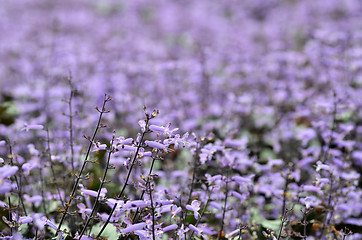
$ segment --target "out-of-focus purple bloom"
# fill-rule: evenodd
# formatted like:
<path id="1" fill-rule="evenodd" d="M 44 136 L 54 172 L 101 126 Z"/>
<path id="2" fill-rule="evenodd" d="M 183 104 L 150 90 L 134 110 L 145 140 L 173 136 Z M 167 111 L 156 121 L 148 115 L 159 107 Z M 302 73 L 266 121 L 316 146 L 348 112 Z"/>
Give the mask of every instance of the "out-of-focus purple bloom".
<path id="1" fill-rule="evenodd" d="M 341 173 L 341 177 L 346 180 L 358 180 L 360 178 L 360 174 L 354 171 L 349 171 L 351 172 L 346 173 L 348 172 L 343 172 Z"/>
<path id="2" fill-rule="evenodd" d="M 25 194 L 24 193 L 24 198 L 27 202 L 32 203 L 34 203 L 35 206 L 38 207 L 43 199 L 42 196 L 38 195 L 35 195 L 30 197 L 29 195 Z"/>
<path id="3" fill-rule="evenodd" d="M 20 224 L 24 224 L 29 223 L 33 221 L 33 218 L 32 217 L 28 217 L 24 216 L 26 217 L 21 217 L 19 218 L 19 222 Z"/>
<path id="4" fill-rule="evenodd" d="M 322 201 L 318 199 L 314 196 L 307 196 L 309 197 L 301 198 L 300 201 L 301 203 L 306 206 L 310 207 L 314 207 L 320 204 L 321 202 Z"/>
<path id="5" fill-rule="evenodd" d="M 3 179 L 11 177 L 14 175 L 15 175 L 19 168 L 16 166 L 4 165 L 6 166 L 0 167 L 0 179 Z"/>
<path id="6" fill-rule="evenodd" d="M 238 176 L 234 176 L 233 175 L 232 180 L 241 185 L 251 183 L 251 182 L 255 175 L 251 175 L 246 177 Z"/>
<path id="7" fill-rule="evenodd" d="M 357 165 L 361 167 L 362 167 L 362 151 L 357 150 L 359 151 L 355 151 L 352 153 L 352 157 L 354 161 L 356 164 Z"/>
<path id="8" fill-rule="evenodd" d="M 0 147 L 5 146 L 6 145 L 6 141 L 5 140 L 1 140 L 0 143 Z"/>
<path id="9" fill-rule="evenodd" d="M 6 202 L 0 201 L 0 207 L 3 208 L 9 207 L 8 206 L 8 204 L 4 203 Z"/>
<path id="10" fill-rule="evenodd" d="M 312 201 L 310 197 L 306 197 L 304 200 L 304 202 L 307 210 L 308 209 L 311 207 L 311 201 Z"/>
<path id="11" fill-rule="evenodd" d="M 22 131 L 37 130 L 41 130 L 45 127 L 42 125 L 36 124 L 32 124 L 28 125 L 27 123 L 24 123 L 24 127 L 20 130 Z"/>
<path id="12" fill-rule="evenodd" d="M 220 210 L 218 211 L 222 211 L 222 207 L 223 208 L 221 204 L 215 201 L 211 201 L 209 204 L 210 206 L 214 208 Z"/>
<path id="13" fill-rule="evenodd" d="M 330 167 L 328 165 L 324 164 L 323 165 L 321 161 L 318 161 L 317 164 L 316 171 L 318 172 L 322 169 L 328 171 L 330 170 Z"/>
<path id="14" fill-rule="evenodd" d="M 320 188 L 312 185 L 304 185 L 303 188 L 304 191 L 319 192 L 320 190 Z"/>
<path id="15" fill-rule="evenodd" d="M 81 203 L 79 203 L 80 204 L 77 204 L 78 209 L 79 207 L 79 213 L 81 213 L 82 219 L 86 219 L 88 213 L 88 215 L 91 213 L 92 209 L 88 208 L 86 208 L 85 204 Z"/>
<path id="16" fill-rule="evenodd" d="M 302 146 L 307 146 L 308 142 L 316 137 L 316 134 L 314 129 L 312 128 L 307 128 L 303 129 L 300 129 L 298 132 L 298 137 L 302 142 Z"/>
<path id="17" fill-rule="evenodd" d="M 44 216 L 40 218 L 42 219 L 41 220 L 46 224 L 44 225 L 47 225 L 56 231 L 57 231 L 58 228 L 57 227 L 53 222 Z"/>
<path id="18" fill-rule="evenodd" d="M 229 147 L 239 149 L 245 149 L 248 142 L 248 138 L 244 136 L 243 138 L 239 139 L 232 139 L 228 138 L 224 141 L 224 145 L 227 147 Z"/>
<path id="19" fill-rule="evenodd" d="M 24 163 L 22 166 L 22 169 L 25 175 L 29 175 L 31 173 L 29 172 L 35 169 L 40 167 L 40 164 L 35 162 L 26 162 L 28 163 Z"/>

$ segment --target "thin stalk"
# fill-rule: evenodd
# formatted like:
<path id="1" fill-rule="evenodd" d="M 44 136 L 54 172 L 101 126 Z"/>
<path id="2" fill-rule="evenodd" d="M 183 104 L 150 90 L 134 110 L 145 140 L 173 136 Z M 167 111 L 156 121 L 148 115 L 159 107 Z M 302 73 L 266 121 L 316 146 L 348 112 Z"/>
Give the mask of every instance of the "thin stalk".
<path id="1" fill-rule="evenodd" d="M 193 172 L 192 177 L 189 194 L 188 195 L 188 199 L 186 204 L 190 204 L 191 203 L 192 195 L 194 189 L 194 185 L 196 180 L 197 174 L 196 169 L 197 171 L 198 165 L 199 155 L 201 147 L 200 147 L 199 143 L 197 143 L 197 147 L 195 153 L 195 155 L 193 161 Z M 183 209 L 182 214 L 184 226 L 186 226 L 187 211 L 185 207 L 186 206 L 181 205 Z M 185 239 L 187 239 L 186 236 L 186 231 L 185 234 Z"/>
<path id="2" fill-rule="evenodd" d="M 337 122 L 337 105 L 336 94 L 334 91 L 334 103 L 333 116 L 332 125 L 331 129 L 330 138 L 328 142 L 327 148 L 326 152 L 325 150 L 324 152 L 322 147 L 321 156 L 321 162 L 324 163 L 327 161 L 329 152 L 331 148 L 333 142 L 333 138 L 334 132 L 336 128 Z"/>
<path id="3" fill-rule="evenodd" d="M 72 76 L 70 71 L 68 79 L 70 86 L 71 89 L 70 94 L 68 101 L 69 117 L 69 128 L 70 140 L 71 158 L 72 172 L 74 172 L 74 152 L 73 135 L 73 118 L 72 105 L 72 101 L 74 93 L 74 90 L 72 82 Z"/>
<path id="4" fill-rule="evenodd" d="M 330 211 L 332 203 L 333 184 L 333 175 L 331 171 L 330 173 L 329 179 L 330 183 L 330 187 L 328 195 L 327 213 L 323 224 L 321 235 L 321 237 L 323 237 L 325 230 L 327 226 L 325 225 L 329 224 L 330 221 L 332 217 L 333 213 L 333 211 L 330 212 L 330 215 L 328 219 L 328 212 Z"/>
<path id="5" fill-rule="evenodd" d="M 279 230 L 278 238 L 277 239 L 279 240 L 281 237 L 283 229 L 285 224 L 288 220 L 287 216 L 289 213 L 290 212 L 294 209 L 292 208 L 289 209 L 287 208 L 286 207 L 285 214 L 281 216 L 281 224 Z"/>
<path id="6" fill-rule="evenodd" d="M 149 192 L 151 204 L 152 221 L 152 238 L 153 240 L 157 239 L 155 237 L 155 211 L 153 203 L 152 192 L 151 181 L 148 181 Z M 150 174 L 148 177 L 151 178 Z"/>
<path id="7" fill-rule="evenodd" d="M 208 190 L 209 193 L 208 196 L 207 200 L 201 212 L 200 211 L 200 215 L 199 217 L 194 225 L 196 228 L 200 222 L 202 217 L 204 214 L 209 203 L 211 199 L 211 191 Z M 190 238 L 191 240 L 194 234 L 194 230 L 192 233 L 191 231 Z"/>
<path id="8" fill-rule="evenodd" d="M 53 179 L 52 179 L 55 185 L 58 195 L 58 196 L 60 200 L 62 205 L 64 206 L 64 200 L 63 200 L 59 186 L 60 185 L 56 183 L 56 176 L 53 164 L 51 157 L 52 156 L 51 152 L 50 143 L 50 138 L 49 129 L 47 129 L 47 147 L 48 159 L 50 166 L 51 171 L 53 176 Z"/>
<path id="9" fill-rule="evenodd" d="M 156 161 L 156 158 L 152 158 L 151 166 L 148 174 L 149 176 L 153 174 L 152 173 L 155 161 Z M 133 218 L 132 217 L 132 222 L 133 224 L 136 223 L 139 211 L 140 208 L 137 208 L 136 212 Z M 141 194 L 139 199 L 142 200 L 146 191 L 144 189 Z"/>
<path id="10" fill-rule="evenodd" d="M 98 110 L 100 114 L 99 115 L 98 121 L 92 137 L 90 141 L 86 155 L 79 173 L 80 174 L 76 175 L 76 180 L 73 187 L 70 197 L 68 201 L 65 205 L 65 209 L 62 211 L 63 213 L 61 220 L 58 226 L 58 228 L 56 234 L 59 233 L 60 230 L 64 220 L 69 208 L 70 207 L 75 195 L 76 190 L 78 186 L 82 174 L 87 164 L 91 149 L 95 138 L 98 131 L 100 127 L 101 120 L 104 113 L 106 113 L 105 106 L 107 102 L 111 100 L 110 96 L 105 95 L 105 96 L 101 110 L 97 109 Z"/>
<path id="11" fill-rule="evenodd" d="M 8 196 L 9 208 L 9 221 L 12 222 L 13 221 L 12 218 L 12 209 L 10 196 Z M 10 226 L 10 231 L 12 237 L 13 234 L 13 228 L 14 227 Z"/>
<path id="12" fill-rule="evenodd" d="M 279 230 L 279 234 L 277 240 L 279 240 L 281 237 L 282 231 L 284 224 L 284 223 L 286 219 L 286 211 L 287 213 L 286 204 L 287 196 L 288 186 L 290 182 L 289 178 L 291 173 L 290 174 L 290 169 L 286 175 L 285 180 L 285 184 L 283 192 L 283 201 L 282 210 L 281 219 L 282 221 Z"/>
<path id="13" fill-rule="evenodd" d="M 223 214 L 222 216 L 221 227 L 219 231 L 218 238 L 216 239 L 220 240 L 222 235 L 224 226 L 224 222 L 226 211 L 227 202 L 228 198 L 229 187 L 228 182 L 229 184 L 229 171 L 227 171 L 226 182 L 225 196 L 224 201 Z"/>
<path id="14" fill-rule="evenodd" d="M 138 219 L 138 214 L 140 210 L 140 208 L 137 208 L 136 212 L 133 217 L 132 219 L 132 223 L 134 224 L 137 223 Z M 152 174 L 153 169 L 155 161 L 158 159 L 156 158 L 152 158 L 151 166 L 149 171 L 148 176 L 151 176 Z M 144 189 L 141 194 L 139 199 L 142 200 L 144 196 L 144 195 L 146 192 Z M 124 239 L 129 239 L 130 237 L 130 235 L 128 235 L 124 237 L 121 236 L 119 239 L 123 240 Z M 147 181 L 146 186 L 148 183 L 149 179 L 147 179 Z"/>
<path id="15" fill-rule="evenodd" d="M 19 205 L 21 204 L 22 207 L 24 212 L 25 216 L 27 216 L 27 212 L 24 204 L 22 195 L 21 180 L 21 176 L 19 172 L 19 181 L 16 175 L 14 175 L 14 179 L 15 179 L 18 190 L 19 201 Z M 14 166 L 13 157 L 14 157 L 12 147 L 9 140 L 9 142 L 10 162 L 11 166 Z M 18 211 L 18 217 L 19 215 L 19 209 Z"/>
<path id="16" fill-rule="evenodd" d="M 307 228 L 307 223 L 306 218 L 307 220 L 307 214 L 309 211 L 309 209 L 305 208 L 303 211 L 301 208 L 301 210 L 303 214 L 303 219 L 302 223 L 303 227 L 303 240 L 306 240 Z"/>
<path id="17" fill-rule="evenodd" d="M 106 181 L 107 172 L 109 168 L 109 163 L 111 158 L 111 154 L 112 154 L 114 150 L 113 148 L 113 144 L 115 137 L 115 135 L 113 135 L 110 147 L 109 152 L 107 159 L 106 166 L 98 191 L 96 199 L 91 212 L 87 219 L 85 226 L 83 228 L 79 237 L 80 240 L 86 230 L 86 229 L 90 222 L 93 218 L 93 216 L 98 206 L 99 202 L 99 200 L 102 188 Z"/>
<path id="18" fill-rule="evenodd" d="M 44 180 L 42 171 L 42 167 L 41 169 L 40 167 L 39 172 L 41 183 L 41 188 L 42 204 L 45 216 L 46 214 L 47 216 L 47 211 L 45 202 L 44 187 Z"/>
<path id="19" fill-rule="evenodd" d="M 146 121 L 146 128 L 143 132 L 140 139 L 139 143 L 138 143 L 136 151 L 131 163 L 129 170 L 126 177 L 125 183 L 122 188 L 120 193 L 116 196 L 119 200 L 123 195 L 126 188 L 128 184 L 129 179 L 133 168 L 138 157 L 138 153 L 142 145 L 144 138 L 145 134 L 148 130 L 148 124 L 150 119 L 151 118 L 147 116 Z M 116 201 L 105 223 L 101 229 L 97 236 L 98 239 L 103 232 L 110 221 L 111 218 L 118 204 Z"/>

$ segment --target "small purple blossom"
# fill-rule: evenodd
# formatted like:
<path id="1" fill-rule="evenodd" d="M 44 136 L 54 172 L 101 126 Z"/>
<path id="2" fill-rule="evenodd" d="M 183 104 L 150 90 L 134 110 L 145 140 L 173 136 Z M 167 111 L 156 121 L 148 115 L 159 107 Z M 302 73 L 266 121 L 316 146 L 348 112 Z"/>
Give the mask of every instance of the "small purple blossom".
<path id="1" fill-rule="evenodd" d="M 199 214 L 198 212 L 200 209 L 200 202 L 196 200 L 193 200 L 191 203 L 191 205 L 186 205 L 186 209 L 194 212 L 194 216 L 196 220 L 197 219 L 199 218 Z"/>

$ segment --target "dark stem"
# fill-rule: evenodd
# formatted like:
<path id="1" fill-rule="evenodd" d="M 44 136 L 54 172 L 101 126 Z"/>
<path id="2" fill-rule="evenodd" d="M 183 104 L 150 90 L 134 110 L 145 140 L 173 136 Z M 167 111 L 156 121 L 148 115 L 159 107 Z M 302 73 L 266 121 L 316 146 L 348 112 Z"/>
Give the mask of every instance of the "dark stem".
<path id="1" fill-rule="evenodd" d="M 42 204 L 45 216 L 46 214 L 47 216 L 47 211 L 45 202 L 44 187 L 44 180 L 42 171 L 42 167 L 41 169 L 40 167 L 39 172 L 41 183 L 41 188 Z"/>
<path id="2" fill-rule="evenodd" d="M 22 207 L 25 215 L 27 216 L 27 212 L 24 204 L 22 195 L 21 180 L 21 176 L 19 172 L 19 181 L 16 175 L 14 175 L 14 179 L 15 179 L 18 190 L 19 201 L 19 205 L 21 204 Z M 9 144 L 10 160 L 11 166 L 14 166 L 13 157 L 14 157 L 11 144 L 9 139 Z M 19 209 L 18 211 L 18 216 L 19 214 Z"/>
<path id="3" fill-rule="evenodd" d="M 130 167 L 124 184 L 122 188 L 120 193 L 117 195 L 117 199 L 120 199 L 124 193 L 125 190 L 127 185 L 134 165 L 138 156 L 138 153 L 142 145 L 145 134 L 148 130 L 148 124 L 150 119 L 148 116 L 146 119 L 146 128 L 144 132 L 142 133 L 141 138 L 137 146 L 137 148 Z M 100 231 L 97 236 L 97 238 L 99 238 L 101 234 L 102 234 L 109 222 L 118 204 L 116 201 L 105 223 Z"/>
<path id="4" fill-rule="evenodd" d="M 90 222 L 93 218 L 93 216 L 98 206 L 99 202 L 99 200 L 102 188 L 106 181 L 106 178 L 107 172 L 109 168 L 109 164 L 111 157 L 111 155 L 114 149 L 113 148 L 113 144 L 115 137 L 115 135 L 113 135 L 110 147 L 109 152 L 107 159 L 106 166 L 98 191 L 96 199 L 91 212 L 87 219 L 85 226 L 83 228 L 79 237 L 80 240 L 86 230 L 86 229 Z"/>
<path id="5" fill-rule="evenodd" d="M 65 205 L 65 209 L 62 211 L 63 213 L 61 220 L 58 226 L 58 228 L 56 234 L 60 231 L 62 225 L 69 208 L 70 207 L 75 195 L 76 190 L 78 186 L 82 174 L 87 164 L 91 149 L 95 138 L 98 131 L 100 127 L 101 120 L 104 113 L 106 113 L 105 106 L 107 102 L 111 100 L 110 96 L 105 95 L 105 96 L 101 110 L 98 110 L 100 114 L 99 115 L 98 121 L 92 137 L 90 141 L 86 155 L 79 173 L 76 177 L 76 180 L 73 187 L 70 197 L 68 201 Z"/>
<path id="6" fill-rule="evenodd" d="M 221 227 L 219 231 L 218 238 L 216 239 L 220 240 L 222 236 L 224 225 L 225 216 L 226 212 L 227 200 L 228 200 L 229 184 L 228 186 L 229 182 L 229 172 L 227 168 L 226 173 L 227 173 L 226 180 L 226 185 L 225 194 L 224 203 L 222 219 L 221 223 Z"/>
<path id="7" fill-rule="evenodd" d="M 197 144 L 197 148 L 195 152 L 195 155 L 193 159 L 193 172 L 192 177 L 189 194 L 188 195 L 188 199 L 186 204 L 190 204 L 190 203 L 192 199 L 192 195 L 197 174 L 196 169 L 197 171 L 198 167 L 199 153 L 201 148 L 198 142 Z M 186 206 L 181 205 L 182 209 L 183 209 L 182 214 L 184 226 L 186 226 L 187 211 L 185 207 Z M 185 239 L 187 239 L 186 236 L 187 236 L 185 231 Z M 181 200 L 181 195 L 180 198 Z"/>
<path id="8" fill-rule="evenodd" d="M 151 204 L 152 221 L 152 234 L 153 240 L 157 239 L 155 237 L 155 211 L 153 203 L 152 193 L 152 189 L 151 182 L 149 179 L 148 182 L 149 192 Z M 151 178 L 150 174 L 148 177 Z"/>
<path id="9" fill-rule="evenodd" d="M 132 219 L 132 223 L 135 224 L 137 220 L 137 217 L 139 216 L 137 216 L 140 210 L 140 208 L 137 208 L 136 212 L 133 217 Z M 152 158 L 152 161 L 150 169 L 148 175 L 150 176 L 152 173 L 154 165 L 156 158 Z M 139 199 L 142 200 L 146 191 L 144 189 L 141 194 Z"/>
<path id="10" fill-rule="evenodd" d="M 306 208 L 305 210 L 301 210 L 303 214 L 303 223 L 302 221 L 303 229 L 303 240 L 307 239 L 306 238 L 307 226 L 306 218 L 307 220 L 307 213 L 310 211 Z"/>
<path id="11" fill-rule="evenodd" d="M 288 186 L 290 182 L 289 178 L 291 173 L 289 169 L 288 172 L 286 175 L 285 180 L 285 184 L 283 192 L 283 202 L 282 209 L 281 222 L 282 220 L 279 230 L 279 234 L 277 239 L 279 240 L 281 237 L 282 232 L 283 228 L 286 218 L 286 211 L 287 213 L 286 204 L 287 196 Z"/>
<path id="12" fill-rule="evenodd" d="M 201 212 L 200 211 L 200 215 L 194 226 L 197 227 L 200 222 L 202 217 L 204 214 L 209 203 L 211 199 L 211 191 L 208 190 L 209 194 L 208 193 L 208 198 Z M 192 239 L 194 233 L 193 231 L 190 235 L 190 239 Z"/>
<path id="13" fill-rule="evenodd" d="M 71 157 L 72 172 L 74 172 L 74 153 L 73 136 L 73 121 L 72 104 L 72 99 L 74 94 L 74 90 L 72 82 L 72 76 L 70 71 L 68 78 L 71 90 L 68 102 L 69 114 L 69 127 L 70 139 Z"/>
<path id="14" fill-rule="evenodd" d="M 9 221 L 12 222 L 13 221 L 12 218 L 12 209 L 10 196 L 8 196 L 9 208 Z M 13 230 L 12 226 L 10 226 L 10 231 L 12 237 L 13 234 Z"/>
<path id="15" fill-rule="evenodd" d="M 61 195 L 60 188 L 59 189 L 59 184 L 56 183 L 56 176 L 53 164 L 51 157 L 52 156 L 51 152 L 50 143 L 49 129 L 47 129 L 47 147 L 48 159 L 50 166 L 53 177 L 53 179 L 52 179 L 54 183 L 60 200 L 62 205 L 64 206 L 64 201 Z"/>
<path id="16" fill-rule="evenodd" d="M 331 208 L 332 203 L 333 183 L 333 175 L 331 171 L 330 173 L 329 179 L 330 183 L 330 187 L 328 195 L 328 199 L 327 210 L 326 216 L 323 225 L 321 235 L 321 237 L 323 237 L 325 230 L 331 219 L 333 214 L 333 211 L 330 211 Z M 330 216 L 328 218 L 328 213 L 330 212 Z"/>
<path id="17" fill-rule="evenodd" d="M 336 124 L 337 118 L 336 120 L 337 110 L 337 105 L 336 94 L 334 91 L 334 102 L 333 117 L 331 130 L 330 137 L 327 147 L 327 149 L 324 153 L 322 150 L 321 155 L 322 153 L 322 161 L 320 162 L 325 163 L 327 161 L 329 152 L 331 148 L 333 141 L 333 134 L 336 128 L 337 122 Z M 323 148 L 321 149 L 323 150 Z"/>

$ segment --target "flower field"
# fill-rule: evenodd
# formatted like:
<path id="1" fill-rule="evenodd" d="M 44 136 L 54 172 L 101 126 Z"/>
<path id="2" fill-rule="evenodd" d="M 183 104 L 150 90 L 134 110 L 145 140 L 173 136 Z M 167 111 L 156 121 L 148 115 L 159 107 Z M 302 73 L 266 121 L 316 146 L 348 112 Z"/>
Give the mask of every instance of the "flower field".
<path id="1" fill-rule="evenodd" d="M 362 240 L 362 2 L 358 0 L 152 0 L 81 0 L 77 1 L 23 0 L 1 0 L 0 8 L 0 239 L 124 239 L 166 239 L 299 240 L 327 239 Z"/>

